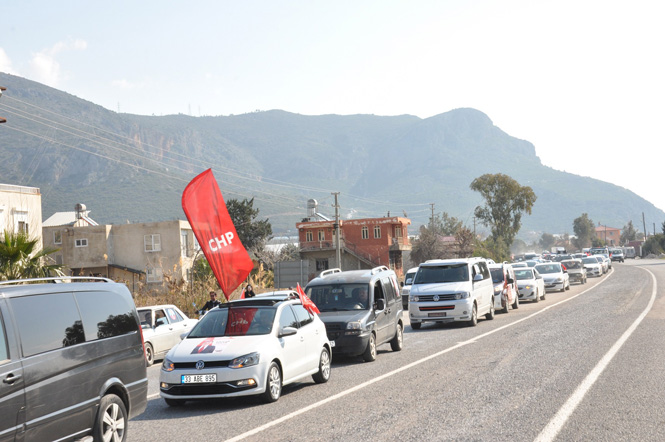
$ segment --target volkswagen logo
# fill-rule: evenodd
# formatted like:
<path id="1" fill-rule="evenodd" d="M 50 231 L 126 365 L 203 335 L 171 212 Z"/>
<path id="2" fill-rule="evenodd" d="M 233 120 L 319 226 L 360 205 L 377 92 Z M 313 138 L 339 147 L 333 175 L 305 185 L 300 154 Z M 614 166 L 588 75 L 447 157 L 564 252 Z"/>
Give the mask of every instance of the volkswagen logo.
<path id="1" fill-rule="evenodd" d="M 204 361 L 200 360 L 196 362 L 195 368 L 198 370 L 202 370 L 204 367 L 205 366 Z"/>
<path id="2" fill-rule="evenodd" d="M 434 295 L 433 297 L 433 301 L 438 302 L 440 298 L 439 299 L 439 295 Z"/>

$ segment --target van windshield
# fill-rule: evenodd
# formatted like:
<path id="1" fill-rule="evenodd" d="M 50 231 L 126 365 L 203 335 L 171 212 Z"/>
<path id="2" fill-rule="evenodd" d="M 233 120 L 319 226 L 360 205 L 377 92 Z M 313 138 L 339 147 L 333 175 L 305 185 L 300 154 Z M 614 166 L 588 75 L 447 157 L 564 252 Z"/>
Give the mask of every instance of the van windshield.
<path id="1" fill-rule="evenodd" d="M 504 280 L 504 276 L 503 269 L 501 268 L 491 268 L 490 270 L 492 277 L 493 282 L 496 283 L 503 282 Z"/>
<path id="2" fill-rule="evenodd" d="M 448 282 L 464 282 L 469 281 L 469 276 L 468 268 L 466 263 L 461 263 L 459 264 L 455 264 L 435 266 L 421 266 L 416 276 L 414 284 L 447 283 Z"/>
<path id="3" fill-rule="evenodd" d="M 322 312 L 361 310 L 367 310 L 369 307 L 369 285 L 360 283 L 350 283 L 346 284 L 332 284 L 312 286 L 306 289 L 307 295 L 314 303 L 321 313 Z"/>

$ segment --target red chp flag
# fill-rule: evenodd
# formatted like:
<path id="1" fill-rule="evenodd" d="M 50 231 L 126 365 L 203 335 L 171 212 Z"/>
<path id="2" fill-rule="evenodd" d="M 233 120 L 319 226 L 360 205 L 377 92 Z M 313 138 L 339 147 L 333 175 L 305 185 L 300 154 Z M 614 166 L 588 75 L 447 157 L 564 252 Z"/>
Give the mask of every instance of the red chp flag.
<path id="1" fill-rule="evenodd" d="M 313 314 L 316 313 L 320 313 L 319 309 L 317 307 L 314 303 L 304 292 L 298 282 L 297 284 L 297 291 L 303 307 L 309 311 Z"/>
<path id="2" fill-rule="evenodd" d="M 246 250 L 241 243 L 227 209 L 220 190 L 211 170 L 208 169 L 193 179 L 184 190 L 182 197 L 182 207 L 196 237 L 227 300 L 232 292 L 245 280 L 253 268 L 253 263 Z"/>

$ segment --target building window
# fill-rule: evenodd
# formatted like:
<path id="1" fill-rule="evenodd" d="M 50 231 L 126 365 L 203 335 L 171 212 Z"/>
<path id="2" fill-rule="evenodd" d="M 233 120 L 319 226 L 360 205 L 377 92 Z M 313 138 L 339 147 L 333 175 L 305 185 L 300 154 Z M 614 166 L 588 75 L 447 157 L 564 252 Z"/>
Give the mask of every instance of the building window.
<path id="1" fill-rule="evenodd" d="M 329 264 L 328 259 L 316 259 L 316 269 L 317 271 L 321 271 L 328 270 L 329 268 Z"/>
<path id="2" fill-rule="evenodd" d="M 15 227 L 17 233 L 28 233 L 29 228 L 28 221 L 28 211 L 15 211 L 15 223 L 16 221 Z"/>
<path id="3" fill-rule="evenodd" d="M 402 227 L 400 226 L 396 226 L 395 229 L 395 236 L 398 238 L 402 238 Z"/>
<path id="4" fill-rule="evenodd" d="M 163 278 L 162 268 L 147 268 L 146 271 L 146 281 L 149 283 L 157 283 L 162 282 Z"/>
<path id="5" fill-rule="evenodd" d="M 55 264 L 60 266 L 63 265 L 63 255 L 61 254 L 56 254 L 55 257 Z"/>
<path id="6" fill-rule="evenodd" d="M 381 238 L 381 227 L 379 226 L 375 226 L 374 229 L 374 238 Z"/>
<path id="7" fill-rule="evenodd" d="M 306 234 L 306 242 L 312 242 L 313 240 L 313 232 L 311 231 L 307 231 Z"/>
<path id="8" fill-rule="evenodd" d="M 88 240 L 84 238 L 85 239 L 76 239 L 75 242 L 75 247 L 87 247 L 88 245 Z"/>
<path id="9" fill-rule="evenodd" d="M 318 240 L 320 241 L 324 241 L 325 239 L 325 232 L 323 230 L 319 230 L 318 233 Z"/>
<path id="10" fill-rule="evenodd" d="M 363 226 L 361 230 L 361 238 L 364 239 L 368 239 L 369 237 L 369 231 L 367 226 Z"/>
<path id="11" fill-rule="evenodd" d="M 144 235 L 144 248 L 145 252 L 156 252 L 161 251 L 161 241 L 160 234 L 154 234 L 150 235 Z"/>
<path id="12" fill-rule="evenodd" d="M 181 230 L 180 242 L 181 248 L 181 256 L 185 257 L 189 257 L 192 255 L 191 250 L 188 246 L 188 231 L 185 230 Z"/>
<path id="13" fill-rule="evenodd" d="M 62 232 L 58 230 L 53 232 L 53 240 L 54 244 L 62 244 Z"/>

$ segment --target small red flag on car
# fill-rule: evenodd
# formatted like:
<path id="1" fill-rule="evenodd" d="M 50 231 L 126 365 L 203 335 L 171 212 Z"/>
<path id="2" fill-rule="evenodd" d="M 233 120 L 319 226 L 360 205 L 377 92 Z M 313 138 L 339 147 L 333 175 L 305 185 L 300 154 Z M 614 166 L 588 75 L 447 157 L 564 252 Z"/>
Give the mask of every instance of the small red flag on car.
<path id="1" fill-rule="evenodd" d="M 320 312 L 316 305 L 311 300 L 304 292 L 298 282 L 297 285 L 297 292 L 301 301 L 301 302 L 305 309 L 306 309 L 312 313 L 312 314 L 316 313 L 320 313 Z"/>
<path id="2" fill-rule="evenodd" d="M 210 168 L 193 179 L 184 190 L 182 197 L 182 207 L 203 252 L 228 302 L 232 292 L 245 280 L 253 268 L 253 263 L 248 253 L 240 241 L 227 209 L 220 190 Z"/>

